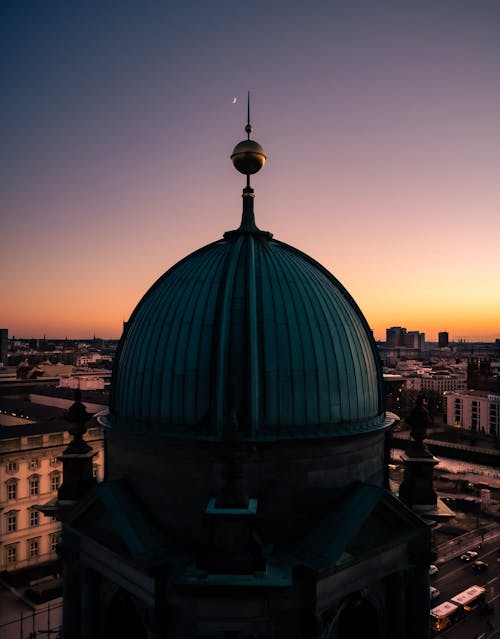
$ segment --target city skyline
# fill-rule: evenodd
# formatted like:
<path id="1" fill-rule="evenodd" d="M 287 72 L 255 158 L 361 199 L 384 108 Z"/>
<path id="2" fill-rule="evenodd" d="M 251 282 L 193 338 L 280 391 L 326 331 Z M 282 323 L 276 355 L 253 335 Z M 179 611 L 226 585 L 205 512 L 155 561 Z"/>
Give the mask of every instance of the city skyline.
<path id="1" fill-rule="evenodd" d="M 246 90 L 252 91 L 253 138 L 263 145 L 269 160 L 253 181 L 257 225 L 315 258 L 337 277 L 358 303 L 377 339 L 385 340 L 385 329 L 396 324 L 426 333 L 426 340 L 437 341 L 438 331 L 449 331 L 450 340 L 493 341 L 500 335 L 498 180 L 500 153 L 499 109 L 500 9 L 495 2 L 421 2 L 403 6 L 387 2 L 314 3 L 291 8 L 288 3 L 254 3 L 251 8 L 228 2 L 179 6 L 109 2 L 76 5 L 28 3 L 2 7 L 4 76 L 2 177 L 3 245 L 0 255 L 3 300 L 0 321 L 12 337 L 119 337 L 123 323 L 154 281 L 181 258 L 240 224 L 242 179 L 228 160 L 234 145 L 245 136 Z"/>

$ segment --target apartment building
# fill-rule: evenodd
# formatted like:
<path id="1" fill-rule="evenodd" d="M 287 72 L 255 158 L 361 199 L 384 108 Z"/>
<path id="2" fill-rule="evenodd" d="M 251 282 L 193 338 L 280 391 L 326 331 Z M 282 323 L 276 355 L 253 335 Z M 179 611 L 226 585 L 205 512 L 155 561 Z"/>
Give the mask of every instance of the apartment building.
<path id="1" fill-rule="evenodd" d="M 489 393 L 485 391 L 468 390 L 463 392 L 453 391 L 445 393 L 447 424 L 458 427 L 491 435 L 496 438 L 500 438 L 500 395 Z"/>
<path id="2" fill-rule="evenodd" d="M 57 559 L 56 546 L 59 540 L 60 522 L 44 515 L 38 510 L 38 506 L 44 504 L 57 495 L 57 491 L 62 480 L 62 464 L 59 457 L 71 440 L 71 436 L 65 431 L 67 424 L 61 417 L 35 423 L 31 422 L 23 423 L 18 419 L 14 425 L 0 426 L 0 571 L 6 570 L 11 571 Z M 98 481 L 104 479 L 102 432 L 96 421 L 91 420 L 85 438 L 96 452 L 94 459 L 94 475 Z"/>

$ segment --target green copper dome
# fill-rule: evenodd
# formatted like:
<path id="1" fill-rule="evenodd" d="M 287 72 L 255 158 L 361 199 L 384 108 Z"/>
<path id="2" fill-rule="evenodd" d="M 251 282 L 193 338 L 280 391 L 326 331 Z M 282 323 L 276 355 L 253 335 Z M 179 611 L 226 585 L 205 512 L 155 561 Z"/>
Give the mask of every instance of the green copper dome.
<path id="1" fill-rule="evenodd" d="M 241 433 L 250 440 L 341 436 L 383 428 L 385 424 L 378 356 L 369 327 L 355 302 L 339 282 L 321 265 L 300 251 L 257 229 L 253 220 L 253 189 L 246 188 L 244 194 L 244 213 L 241 227 L 186 257 L 166 272 L 150 289 L 139 303 L 129 321 L 118 350 L 113 376 L 109 422 L 113 427 L 178 437 L 220 438 L 226 425 L 237 421 Z"/>

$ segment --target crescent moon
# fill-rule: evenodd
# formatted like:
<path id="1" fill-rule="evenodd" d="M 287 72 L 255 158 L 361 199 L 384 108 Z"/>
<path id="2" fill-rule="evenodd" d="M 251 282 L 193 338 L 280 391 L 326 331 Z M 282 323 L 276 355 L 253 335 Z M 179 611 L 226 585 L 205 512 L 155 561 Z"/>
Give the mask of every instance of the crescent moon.
<path id="1" fill-rule="evenodd" d="M 234 104 L 236 104 L 237 100 L 237 97 L 233 97 L 232 102 Z"/>

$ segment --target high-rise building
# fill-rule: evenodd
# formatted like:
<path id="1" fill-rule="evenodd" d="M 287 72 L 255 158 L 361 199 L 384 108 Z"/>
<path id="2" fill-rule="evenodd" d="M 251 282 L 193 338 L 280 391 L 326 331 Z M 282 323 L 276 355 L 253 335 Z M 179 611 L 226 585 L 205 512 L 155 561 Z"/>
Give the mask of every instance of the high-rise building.
<path id="1" fill-rule="evenodd" d="M 8 328 L 0 328 L 0 366 L 6 366 L 8 362 L 8 348 L 9 344 L 8 341 Z"/>
<path id="2" fill-rule="evenodd" d="M 425 334 L 418 331 L 409 331 L 404 337 L 404 345 L 409 348 L 416 349 L 420 351 L 423 349 L 425 340 Z"/>
<path id="3" fill-rule="evenodd" d="M 407 348 L 419 350 L 423 349 L 425 338 L 425 334 L 418 331 L 408 331 L 405 327 L 393 327 L 386 329 L 386 346 L 390 348 Z"/>
<path id="4" fill-rule="evenodd" d="M 438 333 L 438 346 L 439 348 L 443 348 L 448 347 L 449 343 L 449 336 L 448 332 L 444 331 Z"/>
<path id="5" fill-rule="evenodd" d="M 397 326 L 399 327 L 393 327 L 386 329 L 386 345 L 389 347 L 396 347 L 405 346 L 404 341 L 407 332 L 406 328 L 404 328 Z"/>

